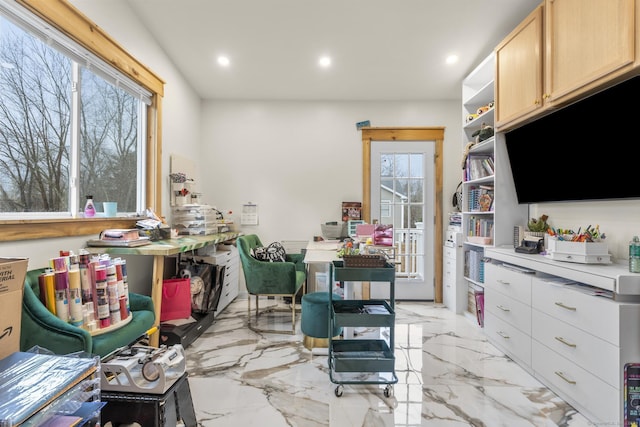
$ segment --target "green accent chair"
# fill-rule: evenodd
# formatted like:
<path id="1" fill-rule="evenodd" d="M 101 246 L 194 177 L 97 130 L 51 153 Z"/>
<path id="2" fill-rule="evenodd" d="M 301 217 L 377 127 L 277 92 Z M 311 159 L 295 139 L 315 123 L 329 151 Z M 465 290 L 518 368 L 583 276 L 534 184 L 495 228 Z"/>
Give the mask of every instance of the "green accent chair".
<path id="1" fill-rule="evenodd" d="M 118 349 L 130 345 L 143 336 L 153 327 L 155 319 L 154 307 L 151 297 L 133 293 L 129 293 L 129 303 L 133 318 L 127 324 L 115 329 L 93 336 L 87 330 L 70 324 L 62 320 L 52 313 L 44 306 L 39 297 L 40 290 L 37 277 L 47 269 L 29 270 L 26 275 L 22 311 L 20 346 L 20 351 L 27 351 L 37 345 L 56 354 L 63 355 L 78 352 L 83 352 L 104 357 Z"/>
<path id="2" fill-rule="evenodd" d="M 263 246 L 258 236 L 254 234 L 237 237 L 236 241 L 248 293 L 248 328 L 257 332 L 295 334 L 296 324 L 296 309 L 295 298 L 304 288 L 306 276 L 303 260 L 304 254 L 286 254 L 286 262 L 271 262 L 258 260 L 252 256 L 252 250 Z M 251 296 L 255 296 L 255 322 L 263 314 L 274 312 L 291 311 L 292 330 L 280 329 L 262 329 L 255 326 L 252 319 Z M 259 300 L 260 296 L 265 297 L 272 296 L 290 299 L 289 308 L 268 307 L 261 311 L 259 307 Z"/>

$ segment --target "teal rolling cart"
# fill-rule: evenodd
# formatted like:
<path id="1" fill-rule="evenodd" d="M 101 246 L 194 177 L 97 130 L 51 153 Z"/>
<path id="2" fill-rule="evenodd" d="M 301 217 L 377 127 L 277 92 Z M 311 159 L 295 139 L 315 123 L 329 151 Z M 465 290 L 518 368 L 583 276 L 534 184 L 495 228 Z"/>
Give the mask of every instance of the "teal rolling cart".
<path id="1" fill-rule="evenodd" d="M 339 300 L 331 299 L 329 322 L 329 326 L 377 328 L 388 328 L 389 332 L 386 338 L 380 334 L 380 338 L 338 339 L 329 338 L 329 373 L 332 383 L 336 384 L 335 395 L 339 398 L 344 392 L 343 384 L 386 384 L 384 395 L 389 398 L 392 394 L 392 385 L 399 381 L 395 373 L 394 338 L 394 325 L 395 321 L 394 302 L 395 267 L 387 262 L 380 267 L 355 266 L 345 267 L 344 260 L 331 263 L 331 274 L 335 281 L 343 282 L 390 282 L 389 300 Z"/>

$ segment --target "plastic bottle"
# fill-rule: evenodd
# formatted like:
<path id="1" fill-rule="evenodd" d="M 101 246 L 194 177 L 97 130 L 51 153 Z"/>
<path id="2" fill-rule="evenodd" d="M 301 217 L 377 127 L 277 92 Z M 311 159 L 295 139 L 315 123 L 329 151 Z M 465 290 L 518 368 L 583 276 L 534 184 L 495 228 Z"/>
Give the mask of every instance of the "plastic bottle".
<path id="1" fill-rule="evenodd" d="M 92 195 L 87 195 L 86 197 L 86 201 L 84 209 L 84 217 L 88 218 L 93 217 L 94 217 L 96 213 Z"/>
<path id="2" fill-rule="evenodd" d="M 634 236 L 629 245 L 629 271 L 633 273 L 640 273 L 640 240 L 638 236 Z"/>

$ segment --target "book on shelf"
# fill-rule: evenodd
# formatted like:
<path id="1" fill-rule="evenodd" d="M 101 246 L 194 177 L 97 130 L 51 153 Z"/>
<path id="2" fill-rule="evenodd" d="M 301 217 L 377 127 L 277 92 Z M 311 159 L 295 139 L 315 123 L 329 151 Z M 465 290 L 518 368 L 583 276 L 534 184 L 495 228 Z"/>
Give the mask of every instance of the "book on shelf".
<path id="1" fill-rule="evenodd" d="M 484 290 L 476 290 L 474 291 L 476 315 L 479 326 L 484 327 Z"/>
<path id="2" fill-rule="evenodd" d="M 466 172 L 467 180 L 472 180 L 479 179 L 490 176 L 494 175 L 494 169 L 493 160 L 491 156 L 485 155 L 474 155 L 467 158 Z"/>

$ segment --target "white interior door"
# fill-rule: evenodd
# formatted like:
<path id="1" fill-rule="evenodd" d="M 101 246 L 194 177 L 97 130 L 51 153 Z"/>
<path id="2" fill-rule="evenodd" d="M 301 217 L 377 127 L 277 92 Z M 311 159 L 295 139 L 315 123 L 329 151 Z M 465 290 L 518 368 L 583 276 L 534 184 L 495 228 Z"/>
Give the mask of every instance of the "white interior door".
<path id="1" fill-rule="evenodd" d="M 372 141 L 371 149 L 371 220 L 377 219 L 380 224 L 393 224 L 396 267 L 395 298 L 399 300 L 433 300 L 435 292 L 434 255 L 435 184 L 435 141 Z M 371 299 L 389 298 L 389 289 L 386 284 L 379 285 L 372 281 L 370 292 Z"/>

